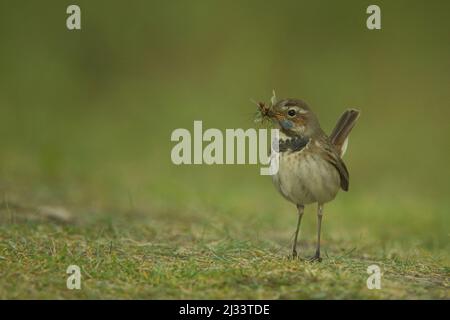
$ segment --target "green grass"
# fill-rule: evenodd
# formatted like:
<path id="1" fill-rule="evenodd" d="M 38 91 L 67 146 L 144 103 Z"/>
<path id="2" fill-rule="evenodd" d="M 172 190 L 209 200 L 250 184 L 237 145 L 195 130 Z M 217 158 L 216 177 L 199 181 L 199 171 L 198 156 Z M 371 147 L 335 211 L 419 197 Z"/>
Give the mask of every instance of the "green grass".
<path id="1" fill-rule="evenodd" d="M 213 299 L 322 299 L 326 298 L 349 299 L 449 299 L 449 270 L 447 249 L 429 249 L 434 245 L 420 242 L 420 235 L 415 237 L 392 227 L 380 225 L 377 219 L 369 226 L 361 221 L 347 228 L 336 220 L 346 220 L 344 212 L 334 212 L 324 217 L 323 252 L 324 260 L 319 264 L 288 258 L 295 219 L 295 212 L 274 212 L 269 209 L 251 213 L 239 209 L 225 211 L 209 208 L 180 210 L 167 208 L 147 211 L 133 210 L 111 213 L 80 213 L 77 220 L 69 224 L 47 221 L 32 211 L 25 213 L 11 212 L 0 228 L 0 298 L 56 298 L 73 299 L 80 298 Z M 314 213 L 309 211 L 302 229 L 301 256 L 306 257 L 314 253 Z M 80 265 L 82 272 L 82 290 L 66 290 L 66 268 L 72 264 Z M 367 267 L 372 264 L 380 265 L 383 273 L 381 290 L 370 290 L 366 288 Z M 342 205 L 333 210 L 344 210 Z M 396 238 L 387 237 L 392 232 Z M 8 216 L 1 210 L 3 217 Z"/>

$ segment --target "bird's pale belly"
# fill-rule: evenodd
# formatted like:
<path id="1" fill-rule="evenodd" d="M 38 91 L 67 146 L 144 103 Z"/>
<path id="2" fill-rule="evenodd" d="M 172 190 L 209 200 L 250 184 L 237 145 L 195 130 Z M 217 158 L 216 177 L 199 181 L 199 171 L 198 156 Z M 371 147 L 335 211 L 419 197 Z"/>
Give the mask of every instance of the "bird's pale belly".
<path id="1" fill-rule="evenodd" d="M 308 147 L 302 150 L 295 152 L 286 152 L 280 153 L 279 168 L 278 173 L 272 176 L 275 185 L 280 193 L 288 200 L 296 204 L 300 204 L 304 205 L 317 202 L 321 204 L 328 202 L 334 199 L 340 188 L 340 177 L 338 172 L 334 166 L 322 158 L 317 154 L 309 152 Z"/>

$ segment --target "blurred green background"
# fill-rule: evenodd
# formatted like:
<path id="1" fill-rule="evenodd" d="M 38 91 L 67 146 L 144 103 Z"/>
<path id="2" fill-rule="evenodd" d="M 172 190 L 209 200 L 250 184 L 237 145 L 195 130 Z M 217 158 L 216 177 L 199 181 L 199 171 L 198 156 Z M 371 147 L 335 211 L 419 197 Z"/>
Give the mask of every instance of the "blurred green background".
<path id="1" fill-rule="evenodd" d="M 176 166 L 170 161 L 171 133 L 176 128 L 192 128 L 194 120 L 203 120 L 204 128 L 252 128 L 255 108 L 250 99 L 268 101 L 274 88 L 279 97 L 303 98 L 315 109 L 324 130 L 328 133 L 343 110 L 355 106 L 363 113 L 351 136 L 345 160 L 350 172 L 350 193 L 340 193 L 335 201 L 325 207 L 324 241 L 347 240 L 355 247 L 363 240 L 377 248 L 399 244 L 403 250 L 418 249 L 446 255 L 449 248 L 450 175 L 449 120 L 450 82 L 449 1 L 375 1 L 381 8 L 383 30 L 371 31 L 366 28 L 366 9 L 371 1 L 138 1 L 122 2 L 78 0 L 82 15 L 82 31 L 68 31 L 65 24 L 68 1 L 2 1 L 0 5 L 0 193 L 4 205 L 9 202 L 29 206 L 48 204 L 64 206 L 87 221 L 97 215 L 106 215 L 113 221 L 124 212 L 141 212 L 144 217 L 168 216 L 166 227 L 208 221 L 222 230 L 241 224 L 247 235 L 262 229 L 267 237 L 289 250 L 289 240 L 295 224 L 295 209 L 277 194 L 269 178 L 259 175 L 259 167 L 254 165 Z M 313 243 L 315 218 L 311 214 L 305 223 L 305 241 Z M 281 234 L 270 235 L 271 227 Z"/>

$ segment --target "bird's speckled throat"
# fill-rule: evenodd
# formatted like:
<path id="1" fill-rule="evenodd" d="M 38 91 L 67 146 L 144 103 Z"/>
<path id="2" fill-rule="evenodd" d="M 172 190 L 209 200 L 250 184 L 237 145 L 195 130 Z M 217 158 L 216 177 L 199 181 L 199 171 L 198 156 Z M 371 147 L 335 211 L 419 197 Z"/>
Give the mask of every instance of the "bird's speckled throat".
<path id="1" fill-rule="evenodd" d="M 310 138 L 301 137 L 297 136 L 293 136 L 295 137 L 284 139 L 285 140 L 281 139 L 279 141 L 279 152 L 284 152 L 288 151 L 295 152 L 300 151 L 305 148 L 305 147 L 308 143 L 310 140 Z"/>

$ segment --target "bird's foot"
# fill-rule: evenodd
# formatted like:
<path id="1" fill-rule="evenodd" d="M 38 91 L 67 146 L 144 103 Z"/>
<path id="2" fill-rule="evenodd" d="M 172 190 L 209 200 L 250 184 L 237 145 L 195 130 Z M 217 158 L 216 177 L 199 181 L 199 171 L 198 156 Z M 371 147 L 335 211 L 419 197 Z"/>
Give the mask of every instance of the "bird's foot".
<path id="1" fill-rule="evenodd" d="M 320 262 L 322 261 L 322 257 L 321 259 L 320 254 L 315 254 L 315 255 L 307 260 L 310 262 Z"/>
<path id="2" fill-rule="evenodd" d="M 298 258 L 298 255 L 296 250 L 294 249 L 291 255 L 288 256 L 288 259 L 294 260 Z"/>

